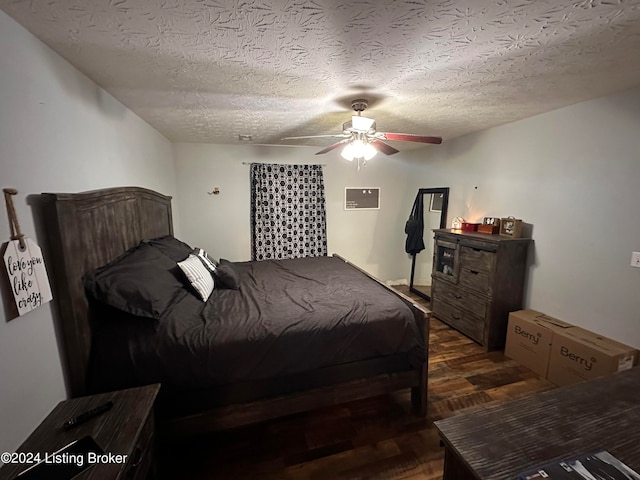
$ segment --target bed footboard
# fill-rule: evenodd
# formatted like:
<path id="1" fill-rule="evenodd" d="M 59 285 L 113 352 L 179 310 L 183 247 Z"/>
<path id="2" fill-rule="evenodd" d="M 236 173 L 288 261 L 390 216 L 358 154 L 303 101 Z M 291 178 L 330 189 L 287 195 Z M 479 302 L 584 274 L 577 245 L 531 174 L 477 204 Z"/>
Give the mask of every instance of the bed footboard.
<path id="1" fill-rule="evenodd" d="M 350 265 L 388 290 L 400 298 L 413 310 L 416 315 L 419 329 L 422 335 L 425 348 L 425 360 L 420 369 L 419 376 L 419 386 L 411 386 L 411 399 L 414 414 L 422 417 L 426 416 L 427 408 L 428 372 L 429 340 L 429 326 L 431 315 L 431 311 L 418 303 L 413 299 L 383 282 L 339 255 L 334 253 L 332 256 L 341 260 Z"/>

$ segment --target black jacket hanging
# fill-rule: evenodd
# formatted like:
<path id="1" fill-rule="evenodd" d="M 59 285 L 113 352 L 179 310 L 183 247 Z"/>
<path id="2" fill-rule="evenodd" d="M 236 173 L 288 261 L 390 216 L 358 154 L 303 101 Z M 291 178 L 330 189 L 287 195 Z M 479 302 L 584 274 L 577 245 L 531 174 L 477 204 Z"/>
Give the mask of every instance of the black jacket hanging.
<path id="1" fill-rule="evenodd" d="M 416 197 L 412 208 L 410 216 L 405 225 L 405 232 L 407 235 L 405 246 L 405 251 L 410 254 L 416 254 L 425 249 L 423 237 L 424 226 L 423 215 L 423 194 L 419 192 Z"/>

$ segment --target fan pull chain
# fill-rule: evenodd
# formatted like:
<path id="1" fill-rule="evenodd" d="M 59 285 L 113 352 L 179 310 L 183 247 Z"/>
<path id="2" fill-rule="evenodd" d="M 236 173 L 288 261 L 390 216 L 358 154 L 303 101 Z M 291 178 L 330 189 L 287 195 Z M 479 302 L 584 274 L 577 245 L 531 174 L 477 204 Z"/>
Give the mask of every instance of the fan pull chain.
<path id="1" fill-rule="evenodd" d="M 21 233 L 19 224 L 12 198 L 12 196 L 18 194 L 17 190 L 10 188 L 4 188 L 3 190 L 6 204 L 10 227 L 11 233 L 10 240 L 19 240 L 20 248 L 24 250 L 26 246 L 24 239 L 24 235 Z"/>

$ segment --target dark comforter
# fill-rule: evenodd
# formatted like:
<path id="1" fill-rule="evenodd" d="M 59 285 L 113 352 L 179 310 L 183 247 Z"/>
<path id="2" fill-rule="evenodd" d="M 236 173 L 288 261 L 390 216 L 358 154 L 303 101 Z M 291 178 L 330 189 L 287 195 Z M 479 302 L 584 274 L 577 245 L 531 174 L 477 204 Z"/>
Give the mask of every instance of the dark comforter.
<path id="1" fill-rule="evenodd" d="M 239 290 L 216 289 L 205 304 L 186 287 L 159 319 L 141 318 L 103 307 L 98 311 L 99 323 L 94 330 L 92 370 L 108 384 L 108 377 L 118 378 L 114 387 L 162 381 L 163 388 L 178 389 L 206 388 L 235 383 L 272 378 L 375 358 L 406 356 L 408 363 L 417 367 L 425 361 L 425 350 L 415 314 L 402 299 L 340 259 L 332 256 L 288 260 L 235 263 L 241 286 Z"/>

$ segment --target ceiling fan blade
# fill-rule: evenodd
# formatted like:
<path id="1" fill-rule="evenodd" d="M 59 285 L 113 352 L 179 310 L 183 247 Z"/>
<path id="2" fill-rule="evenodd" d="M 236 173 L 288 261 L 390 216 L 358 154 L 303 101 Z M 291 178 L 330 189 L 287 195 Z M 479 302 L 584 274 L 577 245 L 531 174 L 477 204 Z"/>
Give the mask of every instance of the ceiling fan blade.
<path id="1" fill-rule="evenodd" d="M 442 137 L 424 136 L 410 134 L 396 133 L 379 133 L 380 138 L 392 141 L 405 141 L 426 143 L 433 144 L 438 144 L 442 143 Z"/>
<path id="2" fill-rule="evenodd" d="M 342 140 L 331 145 L 320 151 L 316 152 L 315 156 L 316 155 L 323 154 L 333 150 L 337 148 L 351 139 L 348 138 L 343 140 Z"/>
<path id="3" fill-rule="evenodd" d="M 306 138 L 348 138 L 352 136 L 350 135 L 346 135 L 343 133 L 339 133 L 335 135 L 309 135 L 305 137 L 284 137 L 279 140 L 302 140 Z"/>
<path id="4" fill-rule="evenodd" d="M 340 134 L 333 134 L 331 135 L 324 135 L 304 136 L 284 137 L 280 139 L 283 140 L 304 139 L 319 138 L 347 138 L 351 136 L 352 135 Z"/>
<path id="5" fill-rule="evenodd" d="M 391 155 L 396 153 L 400 151 L 391 146 L 385 143 L 378 139 L 375 140 L 371 141 L 370 144 L 377 150 L 387 155 Z"/>

